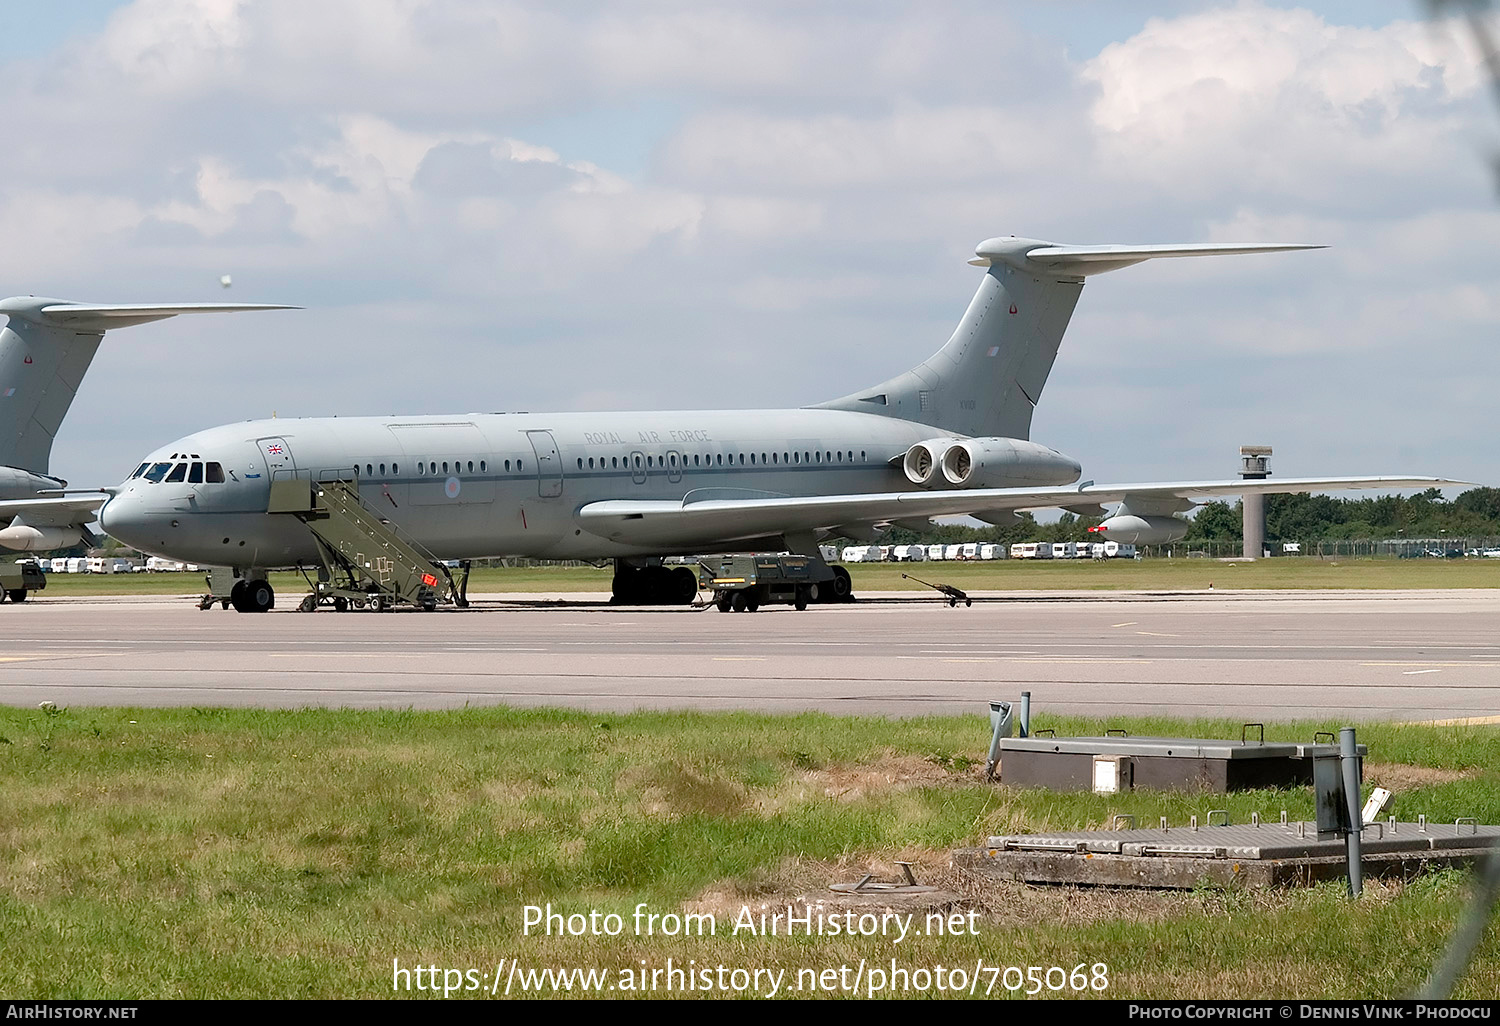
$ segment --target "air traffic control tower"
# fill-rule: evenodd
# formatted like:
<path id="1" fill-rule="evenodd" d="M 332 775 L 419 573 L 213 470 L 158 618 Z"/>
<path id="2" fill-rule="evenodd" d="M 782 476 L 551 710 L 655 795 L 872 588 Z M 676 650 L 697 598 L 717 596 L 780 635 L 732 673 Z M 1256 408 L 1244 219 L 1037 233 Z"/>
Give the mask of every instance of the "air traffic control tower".
<path id="1" fill-rule="evenodd" d="M 1265 526 L 1264 496 L 1260 494 L 1247 494 L 1242 497 L 1243 525 L 1242 529 L 1243 543 L 1242 556 L 1247 559 L 1260 559 L 1264 551 Z M 1271 476 L 1268 463 L 1273 449 L 1269 446 L 1240 446 L 1241 476 L 1243 480 L 1263 480 Z"/>

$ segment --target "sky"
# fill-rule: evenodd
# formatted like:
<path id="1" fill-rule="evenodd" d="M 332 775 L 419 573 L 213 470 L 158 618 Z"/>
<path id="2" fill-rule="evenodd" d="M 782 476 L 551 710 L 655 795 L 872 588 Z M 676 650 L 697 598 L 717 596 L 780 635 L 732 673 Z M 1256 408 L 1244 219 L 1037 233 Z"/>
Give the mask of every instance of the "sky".
<path id="1" fill-rule="evenodd" d="M 788 407 L 840 396 L 909 368 L 942 346 L 980 281 L 967 260 L 981 239 L 1011 234 L 1067 243 L 1298 242 L 1328 244 L 1318 252 L 1153 262 L 1089 279 L 1033 422 L 1033 438 L 1070 454 L 1098 483 L 1234 477 L 1239 444 L 1273 444 L 1278 476 L 1421 474 L 1499 485 L 1500 269 L 1499 116 L 1469 39 L 1453 24 L 1428 22 L 1418 0 L 1005 2 L 497 3 L 466 0 L 8 0 L 0 24 L 0 291 L 96 302 L 262 302 L 298 304 L 300 311 L 185 318 L 110 332 L 54 445 L 52 471 L 83 487 L 119 482 L 148 451 L 202 427 L 266 416 Z"/>

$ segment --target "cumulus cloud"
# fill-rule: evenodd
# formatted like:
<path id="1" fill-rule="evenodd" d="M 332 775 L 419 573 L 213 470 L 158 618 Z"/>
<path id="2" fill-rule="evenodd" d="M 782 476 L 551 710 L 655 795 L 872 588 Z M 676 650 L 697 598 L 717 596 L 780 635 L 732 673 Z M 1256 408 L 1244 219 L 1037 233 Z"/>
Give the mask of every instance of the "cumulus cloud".
<path id="1" fill-rule="evenodd" d="M 1426 191 L 1445 165 L 1463 168 L 1472 161 L 1463 126 L 1475 113 L 1468 102 L 1481 86 L 1476 60 L 1428 25 L 1400 21 L 1374 29 L 1331 25 L 1310 11 L 1243 4 L 1175 19 L 1152 19 L 1137 36 L 1109 45 L 1080 71 L 1098 90 L 1090 112 L 1104 160 L 1139 185 L 1190 198 L 1272 196 L 1351 207 L 1397 190 Z"/>

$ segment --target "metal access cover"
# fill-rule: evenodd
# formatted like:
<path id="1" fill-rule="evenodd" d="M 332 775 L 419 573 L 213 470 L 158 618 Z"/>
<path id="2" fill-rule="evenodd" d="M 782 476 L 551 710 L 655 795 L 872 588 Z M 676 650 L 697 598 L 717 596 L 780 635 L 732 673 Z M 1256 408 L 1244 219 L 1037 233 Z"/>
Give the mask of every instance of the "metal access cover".
<path id="1" fill-rule="evenodd" d="M 1345 851 L 1344 839 L 1318 840 L 1315 822 L 1263 823 L 1257 824 L 1171 827 L 1109 831 L 1086 831 L 1036 835 L 999 835 L 988 838 L 986 847 L 998 850 L 1134 856 L 1164 856 L 1251 860 L 1269 860 L 1342 855 Z M 1361 847 L 1365 855 L 1417 851 L 1467 849 L 1500 845 L 1500 826 L 1478 825 L 1463 821 L 1457 824 L 1373 823 L 1362 832 Z"/>

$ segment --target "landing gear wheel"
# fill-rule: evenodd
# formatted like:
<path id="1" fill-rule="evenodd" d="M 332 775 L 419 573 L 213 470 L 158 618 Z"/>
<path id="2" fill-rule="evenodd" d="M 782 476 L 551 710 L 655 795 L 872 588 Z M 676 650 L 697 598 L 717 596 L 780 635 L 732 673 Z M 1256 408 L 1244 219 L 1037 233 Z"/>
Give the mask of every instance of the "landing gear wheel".
<path id="1" fill-rule="evenodd" d="M 747 611 L 748 605 L 748 601 L 744 591 L 735 591 L 731 600 L 731 605 L 734 612 L 738 613 Z"/>
<path id="2" fill-rule="evenodd" d="M 680 567 L 672 572 L 671 587 L 671 593 L 679 604 L 690 604 L 696 600 L 698 592 L 698 577 L 690 568 Z"/>
<path id="3" fill-rule="evenodd" d="M 247 581 L 240 580 L 235 582 L 231 589 L 228 601 L 237 612 L 249 612 L 246 595 L 247 589 Z"/>
<path id="4" fill-rule="evenodd" d="M 317 599 L 315 594 L 309 594 L 302 599 L 298 607 L 299 612 L 312 612 L 316 610 L 317 606 Z"/>
<path id="5" fill-rule="evenodd" d="M 715 600 L 715 605 L 720 612 L 730 612 L 732 608 L 732 594 L 726 591 L 717 593 Z"/>
<path id="6" fill-rule="evenodd" d="M 274 591 L 268 581 L 262 580 L 246 581 L 245 596 L 245 607 L 244 611 L 261 613 L 266 612 L 274 607 Z"/>
<path id="7" fill-rule="evenodd" d="M 846 568 L 842 566 L 830 567 L 834 575 L 833 579 L 829 584 L 827 601 L 834 602 L 850 602 L 854 600 L 852 590 L 852 581 Z"/>
<path id="8" fill-rule="evenodd" d="M 349 606 L 348 600 L 341 596 L 333 598 L 333 606 L 336 612 L 344 612 L 348 610 Z"/>

